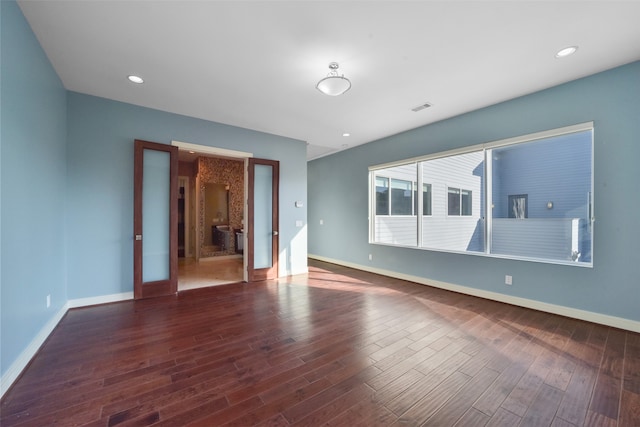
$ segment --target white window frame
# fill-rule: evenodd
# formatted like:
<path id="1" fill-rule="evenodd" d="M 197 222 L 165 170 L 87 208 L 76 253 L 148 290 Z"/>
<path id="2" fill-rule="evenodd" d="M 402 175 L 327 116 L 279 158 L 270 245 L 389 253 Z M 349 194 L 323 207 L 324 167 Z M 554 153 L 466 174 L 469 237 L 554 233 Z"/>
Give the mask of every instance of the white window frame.
<path id="1" fill-rule="evenodd" d="M 594 205 L 594 135 L 594 123 L 591 121 L 568 126 L 470 146 L 392 162 L 369 166 L 369 175 L 369 243 L 386 246 L 399 246 L 422 250 L 463 254 L 468 255 L 520 260 L 543 263 L 566 265 L 580 267 L 593 268 L 593 227 L 595 222 Z M 487 161 L 487 151 L 496 148 L 525 143 L 584 131 L 591 131 L 591 177 L 588 207 L 588 226 L 592 233 L 591 242 L 591 260 L 587 262 L 574 262 L 557 259 L 535 258 L 521 256 L 497 254 L 491 252 L 492 215 L 487 215 L 487 210 L 491 209 L 492 196 L 491 191 L 492 162 Z M 385 243 L 375 241 L 375 183 L 376 171 L 380 170 L 414 163 L 417 164 L 417 189 L 422 189 L 422 162 L 435 159 L 449 157 L 479 151 L 483 151 L 485 169 L 484 208 L 480 216 L 485 219 L 484 237 L 485 241 L 483 252 L 467 251 L 460 251 L 422 247 L 422 216 L 423 205 L 421 197 L 418 206 L 417 219 L 418 227 L 417 246 L 408 246 Z M 448 201 L 447 203 L 447 218 L 453 218 L 458 216 L 463 218 L 468 215 L 448 215 Z M 465 190 L 461 186 L 447 185 L 445 191 L 450 187 Z M 431 196 L 433 200 L 435 186 L 431 185 Z M 462 203 L 460 207 L 462 214 Z M 432 204 L 432 214 L 434 208 Z"/>

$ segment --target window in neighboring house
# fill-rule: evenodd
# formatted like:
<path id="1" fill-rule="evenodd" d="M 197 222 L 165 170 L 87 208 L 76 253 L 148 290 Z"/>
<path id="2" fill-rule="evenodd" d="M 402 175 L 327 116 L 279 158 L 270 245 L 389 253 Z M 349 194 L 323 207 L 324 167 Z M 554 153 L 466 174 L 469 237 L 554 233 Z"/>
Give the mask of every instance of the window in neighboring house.
<path id="1" fill-rule="evenodd" d="M 389 179 L 384 177 L 377 176 L 375 180 L 376 206 L 376 215 L 389 215 Z"/>
<path id="2" fill-rule="evenodd" d="M 448 215 L 453 216 L 472 216 L 472 191 L 456 188 L 448 187 Z"/>
<path id="3" fill-rule="evenodd" d="M 423 184 L 423 215 L 428 216 L 432 215 L 432 197 L 431 184 Z"/>
<path id="4" fill-rule="evenodd" d="M 412 198 L 413 194 L 412 187 L 412 182 L 398 179 L 391 179 L 391 215 L 413 215 L 413 205 Z"/>
<path id="5" fill-rule="evenodd" d="M 521 195 L 508 195 L 508 217 L 511 218 L 523 219 L 528 218 L 528 209 L 527 204 L 528 196 L 526 193 Z"/>
<path id="6" fill-rule="evenodd" d="M 448 190 L 448 216 L 460 215 L 460 189 L 453 188 L 449 187 Z"/>

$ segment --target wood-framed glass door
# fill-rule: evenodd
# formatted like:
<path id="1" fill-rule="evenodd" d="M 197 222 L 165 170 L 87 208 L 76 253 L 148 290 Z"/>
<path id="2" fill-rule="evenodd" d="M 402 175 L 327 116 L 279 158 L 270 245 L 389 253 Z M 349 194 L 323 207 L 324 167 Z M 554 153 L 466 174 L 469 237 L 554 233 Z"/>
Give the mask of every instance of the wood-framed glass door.
<path id="1" fill-rule="evenodd" d="M 134 170 L 134 298 L 138 299 L 173 294 L 177 293 L 177 220 L 178 208 L 177 204 L 178 194 L 177 182 L 178 162 L 178 147 L 135 139 Z"/>
<path id="2" fill-rule="evenodd" d="M 278 278 L 278 253 L 279 241 L 278 232 L 279 216 L 278 211 L 279 189 L 279 161 L 251 158 L 248 161 L 248 206 L 247 263 L 248 281 L 252 282 Z"/>

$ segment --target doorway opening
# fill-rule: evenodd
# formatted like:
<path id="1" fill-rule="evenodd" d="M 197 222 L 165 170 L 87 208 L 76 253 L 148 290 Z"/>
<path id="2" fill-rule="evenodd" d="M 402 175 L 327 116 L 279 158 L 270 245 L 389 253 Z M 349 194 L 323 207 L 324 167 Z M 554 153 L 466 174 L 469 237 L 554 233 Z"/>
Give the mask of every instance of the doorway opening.
<path id="1" fill-rule="evenodd" d="M 203 257 L 215 261 L 242 259 L 241 276 L 223 279 L 227 282 L 257 282 L 278 278 L 279 269 L 279 160 L 253 158 L 253 154 L 174 141 L 170 145 L 135 139 L 134 144 L 134 196 L 133 229 L 134 299 L 140 299 L 175 294 L 178 290 L 178 256 L 180 252 L 178 241 L 178 209 L 180 194 L 178 187 L 179 155 L 180 150 L 199 158 L 196 168 L 188 158 L 184 158 L 183 183 L 194 182 L 194 186 L 184 183 L 184 197 L 190 199 L 189 204 L 184 201 L 183 254 L 193 253 L 193 261 L 199 265 Z M 241 167 L 243 179 L 241 183 L 222 173 L 220 179 L 224 185 L 226 207 L 219 206 L 205 210 L 206 177 L 203 158 L 211 158 L 215 161 L 229 160 L 233 165 Z M 208 281 L 190 287 L 202 287 L 218 284 L 210 276 Z M 205 231 L 209 227 L 211 242 L 206 240 Z"/>
<path id="2" fill-rule="evenodd" d="M 191 150 L 179 149 L 178 159 L 178 291 L 245 281 L 243 272 L 244 260 L 244 247 L 245 159 Z"/>

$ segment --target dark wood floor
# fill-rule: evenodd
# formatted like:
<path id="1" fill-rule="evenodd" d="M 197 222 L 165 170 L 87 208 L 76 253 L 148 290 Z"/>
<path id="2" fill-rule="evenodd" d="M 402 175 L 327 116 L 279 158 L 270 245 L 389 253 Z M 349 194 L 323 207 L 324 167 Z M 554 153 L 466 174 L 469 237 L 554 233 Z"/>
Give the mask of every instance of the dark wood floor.
<path id="1" fill-rule="evenodd" d="M 227 285 L 189 291 L 173 297 L 70 310 L 32 362 L 1 402 L 1 425 L 177 426 L 194 425 L 332 426 L 417 425 L 450 426 L 640 426 L 640 334 L 633 333 L 471 297 L 312 261 L 309 274 L 275 282 Z"/>

